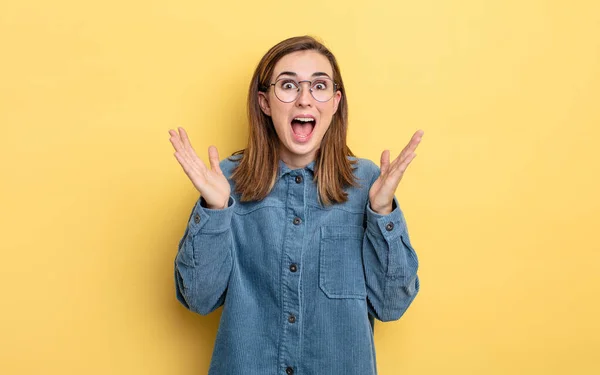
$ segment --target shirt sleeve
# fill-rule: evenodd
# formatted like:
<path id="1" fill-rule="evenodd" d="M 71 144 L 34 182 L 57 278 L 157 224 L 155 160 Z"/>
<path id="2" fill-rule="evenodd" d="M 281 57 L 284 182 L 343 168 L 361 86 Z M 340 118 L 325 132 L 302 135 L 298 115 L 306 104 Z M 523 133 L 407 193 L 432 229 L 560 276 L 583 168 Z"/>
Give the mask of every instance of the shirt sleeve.
<path id="1" fill-rule="evenodd" d="M 387 215 L 380 215 L 373 211 L 367 201 L 366 210 L 366 228 L 363 243 L 363 259 L 369 309 L 370 314 L 382 321 L 390 321 L 399 319 L 409 307 L 419 290 L 419 279 L 417 275 L 418 265 L 418 259 L 416 253 L 411 244 L 405 219 L 398 202 L 394 196 L 392 212 Z M 377 177 L 380 172 L 377 168 Z"/>
<path id="2" fill-rule="evenodd" d="M 205 201 L 201 198 L 197 201 L 190 215 L 185 232 L 178 245 L 178 252 L 175 258 L 175 283 L 177 299 L 189 310 L 205 315 L 213 311 L 224 303 L 229 278 L 233 266 L 232 255 L 232 237 L 231 224 L 235 199 L 231 196 L 226 209 L 213 210 L 206 207 Z"/>

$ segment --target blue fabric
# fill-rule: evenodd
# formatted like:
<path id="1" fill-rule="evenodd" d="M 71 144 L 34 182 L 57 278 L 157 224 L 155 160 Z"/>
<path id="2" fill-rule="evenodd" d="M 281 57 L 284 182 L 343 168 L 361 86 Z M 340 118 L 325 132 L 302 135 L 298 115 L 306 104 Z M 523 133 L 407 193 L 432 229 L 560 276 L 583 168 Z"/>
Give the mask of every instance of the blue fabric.
<path id="1" fill-rule="evenodd" d="M 262 201 L 241 203 L 229 178 L 237 162 L 225 158 L 219 165 L 232 186 L 232 194 L 227 208 L 222 210 L 207 209 L 201 197 L 193 208 L 175 260 L 176 297 L 189 310 L 205 315 L 224 305 L 209 371 L 209 375 L 338 375 L 368 375 L 377 373 L 373 332 L 373 318 L 383 321 L 397 320 L 402 316 L 419 291 L 418 260 L 410 241 L 404 217 L 396 199 L 389 215 L 378 215 L 370 209 L 368 202 L 369 188 L 379 175 L 379 167 L 367 159 L 357 159 L 354 172 L 361 187 L 347 189 L 349 200 L 342 204 L 324 207 L 319 204 L 316 185 L 313 180 L 314 162 L 302 169 L 291 170 L 280 161 L 278 177 L 271 193 Z"/>

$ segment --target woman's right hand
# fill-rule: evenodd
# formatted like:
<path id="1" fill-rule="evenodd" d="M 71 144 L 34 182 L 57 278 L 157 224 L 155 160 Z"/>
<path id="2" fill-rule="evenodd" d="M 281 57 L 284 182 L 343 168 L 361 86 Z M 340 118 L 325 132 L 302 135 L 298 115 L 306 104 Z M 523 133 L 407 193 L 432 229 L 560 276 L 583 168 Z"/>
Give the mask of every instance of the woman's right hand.
<path id="1" fill-rule="evenodd" d="M 186 132 L 182 127 L 178 127 L 179 133 L 174 130 L 170 129 L 169 133 L 171 136 L 170 141 L 175 149 L 174 156 L 180 164 L 187 175 L 206 202 L 209 209 L 222 209 L 227 207 L 231 191 L 229 183 L 219 167 L 219 156 L 216 146 L 210 146 L 208 151 L 210 164 L 212 169 L 209 169 L 197 155 L 190 142 Z"/>

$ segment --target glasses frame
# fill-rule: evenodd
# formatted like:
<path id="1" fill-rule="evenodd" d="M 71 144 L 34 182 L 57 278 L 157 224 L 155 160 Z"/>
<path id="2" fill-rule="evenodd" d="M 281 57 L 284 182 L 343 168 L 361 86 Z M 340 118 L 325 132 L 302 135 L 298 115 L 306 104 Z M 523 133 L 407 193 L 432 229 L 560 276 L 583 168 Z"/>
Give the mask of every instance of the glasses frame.
<path id="1" fill-rule="evenodd" d="M 297 93 L 296 97 L 290 101 L 285 101 L 278 97 L 274 87 L 273 92 L 277 99 L 284 103 L 291 103 L 297 100 L 300 96 L 300 92 L 302 89 L 301 83 L 305 82 L 309 83 L 309 91 L 312 97 L 317 101 L 323 103 L 330 101 L 334 97 L 336 92 L 338 89 L 338 84 L 334 82 L 331 78 L 327 77 L 319 77 L 321 78 L 316 78 L 312 81 L 308 80 L 297 81 L 293 79 L 287 78 L 281 78 L 270 84 L 269 86 L 275 86 L 279 81 L 286 80 L 292 81 L 298 83 Z M 333 92 L 332 96 L 328 99 L 324 101 L 318 100 L 314 95 L 312 87 L 314 81 L 323 80 L 323 79 L 330 80 L 333 84 Z"/>

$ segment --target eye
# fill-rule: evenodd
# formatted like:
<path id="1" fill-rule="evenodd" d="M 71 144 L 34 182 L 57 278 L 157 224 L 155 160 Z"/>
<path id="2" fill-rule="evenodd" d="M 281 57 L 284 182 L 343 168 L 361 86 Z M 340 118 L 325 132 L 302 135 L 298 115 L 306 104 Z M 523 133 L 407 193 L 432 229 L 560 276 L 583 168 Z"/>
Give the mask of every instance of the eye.
<path id="1" fill-rule="evenodd" d="M 280 87 L 284 90 L 296 90 L 298 86 L 298 85 L 295 81 L 291 80 L 282 80 L 284 81 L 280 81 Z"/>
<path id="2" fill-rule="evenodd" d="M 317 90 L 326 90 L 328 86 L 328 83 L 325 81 L 318 81 L 313 83 L 313 88 Z"/>

